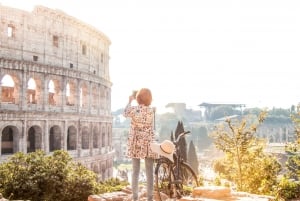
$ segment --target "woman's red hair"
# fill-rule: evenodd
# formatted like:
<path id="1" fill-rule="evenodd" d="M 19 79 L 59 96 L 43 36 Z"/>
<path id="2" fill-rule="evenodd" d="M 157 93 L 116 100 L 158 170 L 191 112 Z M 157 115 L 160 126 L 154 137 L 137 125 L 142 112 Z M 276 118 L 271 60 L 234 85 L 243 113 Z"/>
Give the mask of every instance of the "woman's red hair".
<path id="1" fill-rule="evenodd" d="M 151 105 L 152 99 L 152 95 L 151 91 L 147 88 L 143 88 L 141 89 L 137 92 L 136 99 L 138 103 L 138 104 L 142 104 L 146 106 L 147 106 Z"/>

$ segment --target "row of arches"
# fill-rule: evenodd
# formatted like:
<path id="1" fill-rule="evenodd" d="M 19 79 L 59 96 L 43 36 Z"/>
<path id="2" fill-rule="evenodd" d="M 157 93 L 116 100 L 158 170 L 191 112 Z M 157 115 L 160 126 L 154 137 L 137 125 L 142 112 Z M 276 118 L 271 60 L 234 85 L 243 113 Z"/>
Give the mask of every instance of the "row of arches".
<path id="1" fill-rule="evenodd" d="M 48 133 L 47 131 L 44 135 L 43 130 L 39 125 L 30 126 L 26 134 L 26 141 L 24 150 L 22 150 L 21 146 L 23 142 L 21 129 L 13 125 L 9 125 L 4 127 L 1 131 L 1 155 L 9 154 L 13 154 L 20 151 L 24 151 L 28 153 L 33 152 L 37 150 L 44 150 L 47 152 L 51 152 L 62 149 L 70 151 L 74 150 L 83 149 L 98 149 L 104 147 L 111 146 L 111 128 L 107 125 L 102 125 L 100 129 L 96 126 L 91 129 L 87 126 L 82 126 L 81 130 L 77 130 L 76 126 L 72 125 L 68 127 L 66 135 L 64 135 L 61 127 L 57 125 L 50 126 Z"/>
<path id="2" fill-rule="evenodd" d="M 110 89 L 100 84 L 73 78 L 67 78 L 62 76 L 50 75 L 44 76 L 41 74 L 35 74 L 29 75 L 23 87 L 23 81 L 16 74 L 10 73 L 2 74 L 0 83 L 1 89 L 1 94 L 0 98 L 1 103 L 19 104 L 21 101 L 25 101 L 25 104 L 34 104 L 41 105 L 45 104 L 51 106 L 66 106 L 79 108 L 85 108 L 110 110 Z"/>

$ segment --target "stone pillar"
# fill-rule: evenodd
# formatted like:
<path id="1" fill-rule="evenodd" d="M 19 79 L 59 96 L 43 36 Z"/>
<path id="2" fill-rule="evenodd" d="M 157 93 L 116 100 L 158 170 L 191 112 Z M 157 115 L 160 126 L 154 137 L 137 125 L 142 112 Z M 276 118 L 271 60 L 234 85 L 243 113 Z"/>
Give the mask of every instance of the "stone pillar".
<path id="1" fill-rule="evenodd" d="M 23 143 L 22 143 L 23 145 L 22 152 L 27 153 L 27 142 L 28 144 L 27 139 L 27 119 L 23 120 L 25 121 L 22 121 L 22 133 L 21 137 L 23 138 Z"/>
<path id="2" fill-rule="evenodd" d="M 94 135 L 93 130 L 93 122 L 89 122 L 88 125 L 89 123 L 89 134 L 90 132 L 89 137 L 89 142 L 90 156 L 93 156 L 93 133 Z"/>
<path id="3" fill-rule="evenodd" d="M 48 93 L 49 95 L 48 88 L 48 82 L 49 80 L 48 75 L 47 77 L 45 73 L 44 76 L 43 88 L 42 91 L 43 89 L 42 97 L 43 95 L 42 100 L 43 100 L 42 103 L 44 111 L 49 111 L 48 98 Z"/>
<path id="4" fill-rule="evenodd" d="M 45 130 L 44 136 L 45 136 L 44 140 L 45 146 L 44 145 L 45 151 L 48 155 L 49 151 L 49 129 L 48 120 L 45 120 L 45 125 L 44 132 Z"/>
<path id="5" fill-rule="evenodd" d="M 79 118 L 78 120 L 78 125 L 77 126 L 78 130 L 77 141 L 77 145 L 78 155 L 80 158 L 81 154 L 81 143 L 82 139 L 81 134 L 81 123 Z"/>
<path id="6" fill-rule="evenodd" d="M 61 83 L 62 83 L 61 86 L 62 86 L 61 89 L 62 91 L 61 100 L 62 98 L 61 103 L 61 111 L 64 112 L 65 112 L 65 109 L 64 109 L 66 105 L 66 96 L 67 98 L 66 93 L 66 88 L 67 84 L 65 76 L 63 76 Z"/>
<path id="7" fill-rule="evenodd" d="M 93 96 L 92 90 L 92 86 L 91 82 L 89 82 L 88 89 L 88 95 L 89 93 L 88 102 L 88 114 L 91 114 L 92 108 L 92 102 L 93 98 L 96 98 L 94 97 Z"/>
<path id="8" fill-rule="evenodd" d="M 77 106 L 77 112 L 80 113 L 80 104 L 81 103 L 80 96 L 80 86 L 81 88 L 80 84 L 81 84 L 78 78 L 77 81 L 77 90 L 76 97 L 77 103 L 76 108 Z"/>
<path id="9" fill-rule="evenodd" d="M 22 78 L 21 82 L 22 84 L 20 89 L 19 98 L 19 106 L 21 109 L 22 110 L 26 110 L 27 106 L 27 93 L 26 95 L 27 89 L 27 72 L 26 74 L 23 70 L 22 73 L 21 78 Z"/>
<path id="10" fill-rule="evenodd" d="M 62 149 L 66 151 L 67 151 L 67 138 L 68 134 L 67 127 L 67 120 L 66 120 L 62 122 L 62 131 L 63 129 L 62 134 L 62 139 L 61 137 L 62 141 Z"/>

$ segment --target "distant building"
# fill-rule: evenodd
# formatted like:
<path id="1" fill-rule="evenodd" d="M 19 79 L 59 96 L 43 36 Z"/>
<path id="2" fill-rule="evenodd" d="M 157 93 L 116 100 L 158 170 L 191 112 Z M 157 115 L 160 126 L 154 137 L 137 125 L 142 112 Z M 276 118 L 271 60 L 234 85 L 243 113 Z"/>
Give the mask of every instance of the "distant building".
<path id="1" fill-rule="evenodd" d="M 264 121 L 259 127 L 256 132 L 256 136 L 267 139 L 267 142 L 274 143 L 280 143 L 291 142 L 295 140 L 294 137 L 295 132 L 294 131 L 294 126 L 291 121 L 280 121 L 276 123 L 275 123 L 268 121 Z M 224 121 L 228 118 L 234 119 L 233 118 L 239 119 L 243 118 L 243 108 L 247 105 L 243 104 L 236 104 L 224 103 L 226 104 L 220 103 L 204 103 L 206 102 L 199 104 L 200 107 L 204 107 L 205 108 L 205 112 L 206 120 L 209 119 L 215 122 L 219 122 Z M 221 106 L 223 106 L 231 108 L 237 110 L 239 114 L 231 114 L 227 116 L 226 115 L 216 119 L 212 118 L 211 119 L 213 110 L 216 108 Z"/>
<path id="2" fill-rule="evenodd" d="M 0 161 L 5 161 L 8 157 L 17 152 L 29 153 L 38 150 L 43 150 L 49 154 L 56 150 L 66 150 L 74 159 L 79 161 L 98 174 L 102 180 L 112 176 L 112 170 L 114 153 L 112 143 L 111 88 L 112 84 L 109 76 L 109 47 L 111 42 L 108 37 L 98 30 L 60 11 L 40 6 L 35 7 L 32 13 L 0 5 L 0 109 Z"/>

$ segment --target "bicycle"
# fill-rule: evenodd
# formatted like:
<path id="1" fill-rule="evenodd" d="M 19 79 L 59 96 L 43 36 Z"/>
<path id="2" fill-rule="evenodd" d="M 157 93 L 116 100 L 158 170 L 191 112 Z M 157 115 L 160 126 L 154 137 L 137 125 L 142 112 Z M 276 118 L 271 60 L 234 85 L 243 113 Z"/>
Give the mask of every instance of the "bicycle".
<path id="1" fill-rule="evenodd" d="M 184 162 L 179 149 L 179 140 L 191 131 L 185 131 L 179 135 L 175 141 L 173 141 L 175 146 L 175 150 L 173 156 L 174 162 L 167 158 L 168 157 L 161 156 L 156 160 L 156 164 L 154 173 L 155 175 L 155 186 L 157 193 L 158 200 L 162 201 L 161 193 L 166 194 L 169 198 L 174 199 L 179 199 L 182 197 L 190 194 L 193 188 L 199 186 L 198 178 L 196 174 L 188 163 Z"/>

